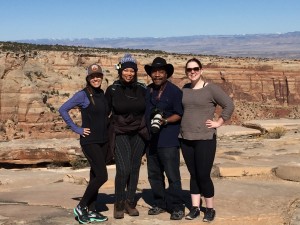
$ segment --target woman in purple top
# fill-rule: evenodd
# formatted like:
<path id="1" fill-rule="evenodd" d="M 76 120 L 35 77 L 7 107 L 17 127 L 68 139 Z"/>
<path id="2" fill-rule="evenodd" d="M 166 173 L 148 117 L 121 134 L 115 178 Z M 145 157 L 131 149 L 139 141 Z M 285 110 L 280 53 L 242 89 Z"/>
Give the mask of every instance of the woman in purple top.
<path id="1" fill-rule="evenodd" d="M 183 156 L 190 174 L 190 190 L 192 203 L 192 207 L 189 214 L 186 215 L 186 219 L 192 220 L 200 215 L 200 208 L 201 195 L 203 195 L 206 205 L 203 221 L 208 222 L 212 221 L 215 216 L 214 204 L 213 200 L 214 194 L 214 186 L 210 175 L 215 156 L 216 148 L 216 128 L 220 127 L 226 120 L 230 119 L 234 109 L 233 101 L 221 88 L 214 84 L 205 82 L 203 76 L 202 63 L 197 59 L 193 58 L 187 61 L 185 68 L 185 72 L 190 82 L 183 87 L 183 98 L 182 100 L 184 111 L 181 122 L 180 139 Z M 219 118 L 214 121 L 214 114 L 217 105 L 221 106 L 223 110 Z"/>
<path id="2" fill-rule="evenodd" d="M 102 68 L 97 64 L 93 64 L 88 67 L 86 79 L 87 84 L 85 88 L 77 93 L 60 107 L 59 112 L 66 123 L 74 132 L 80 135 L 80 142 L 82 150 L 88 161 L 91 167 L 90 172 L 90 178 L 89 183 L 80 202 L 74 209 L 74 213 L 80 223 L 84 224 L 95 221 L 101 222 L 107 220 L 107 217 L 96 211 L 95 206 L 99 188 L 107 181 L 108 177 L 106 165 L 106 161 L 108 161 L 110 154 L 108 154 L 108 136 L 107 132 L 108 124 L 108 115 L 109 111 L 107 102 L 104 96 L 104 93 L 101 87 L 103 76 Z M 81 110 L 82 124 L 81 126 L 76 125 L 71 118 L 68 111 L 78 106 Z"/>

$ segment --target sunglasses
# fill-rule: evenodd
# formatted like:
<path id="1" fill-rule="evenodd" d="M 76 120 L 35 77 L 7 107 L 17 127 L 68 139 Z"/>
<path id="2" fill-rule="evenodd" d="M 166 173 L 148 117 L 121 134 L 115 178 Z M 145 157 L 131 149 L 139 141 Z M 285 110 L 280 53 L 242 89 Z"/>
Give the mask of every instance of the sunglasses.
<path id="1" fill-rule="evenodd" d="M 195 67 L 193 68 L 186 68 L 186 72 L 191 73 L 189 72 L 195 71 L 196 72 L 200 71 L 200 67 Z"/>

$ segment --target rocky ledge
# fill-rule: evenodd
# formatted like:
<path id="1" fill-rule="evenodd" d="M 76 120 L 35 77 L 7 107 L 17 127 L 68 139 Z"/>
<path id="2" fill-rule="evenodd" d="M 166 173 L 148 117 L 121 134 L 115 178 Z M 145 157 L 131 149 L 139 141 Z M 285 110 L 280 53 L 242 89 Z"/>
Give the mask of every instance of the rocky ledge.
<path id="1" fill-rule="evenodd" d="M 240 126 L 223 126 L 218 131 L 218 149 L 212 174 L 215 186 L 215 207 L 218 214 L 213 224 L 220 225 L 228 224 L 233 225 L 279 225 L 286 224 L 295 225 L 300 224 L 300 202 L 299 198 L 300 182 L 300 120 L 282 120 L 251 121 L 247 124 L 255 124 L 265 129 L 267 133 L 263 136 L 259 130 Z M 67 224 L 76 224 L 72 211 L 82 194 L 88 181 L 89 169 L 74 170 L 69 167 L 51 168 L 0 169 L 0 224 L 54 224 L 58 225 Z M 96 207 L 110 218 L 106 224 L 181 224 L 198 224 L 202 221 L 203 213 L 195 220 L 170 221 L 168 212 L 155 216 L 149 216 L 147 212 L 153 200 L 147 177 L 147 169 L 145 164 L 141 166 L 137 197 L 140 216 L 136 217 L 125 216 L 124 220 L 114 220 L 113 214 L 115 165 L 108 166 L 109 179 L 100 190 Z M 21 151 L 28 147 L 40 149 L 54 149 L 63 148 L 65 152 L 73 156 L 79 154 L 80 150 L 76 139 L 53 139 L 36 142 L 18 141 L 1 143 L 1 150 L 5 147 L 7 154 L 16 146 Z M 189 194 L 189 175 L 183 160 L 180 167 L 181 173 L 184 199 L 186 206 L 186 214 L 191 205 Z M 269 138 L 268 133 L 279 127 L 285 132 L 280 138 Z"/>

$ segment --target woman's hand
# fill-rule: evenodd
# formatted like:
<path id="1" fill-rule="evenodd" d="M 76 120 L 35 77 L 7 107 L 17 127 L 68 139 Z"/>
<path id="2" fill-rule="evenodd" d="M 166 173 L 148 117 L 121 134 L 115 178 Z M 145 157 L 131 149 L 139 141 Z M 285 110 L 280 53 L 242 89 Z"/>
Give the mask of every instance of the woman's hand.
<path id="1" fill-rule="evenodd" d="M 90 128 L 83 128 L 83 132 L 82 136 L 84 137 L 89 135 L 90 133 Z"/>
<path id="2" fill-rule="evenodd" d="M 217 121 L 209 120 L 206 121 L 206 126 L 209 128 L 217 128 L 223 125 L 224 121 L 223 118 L 219 118 Z"/>

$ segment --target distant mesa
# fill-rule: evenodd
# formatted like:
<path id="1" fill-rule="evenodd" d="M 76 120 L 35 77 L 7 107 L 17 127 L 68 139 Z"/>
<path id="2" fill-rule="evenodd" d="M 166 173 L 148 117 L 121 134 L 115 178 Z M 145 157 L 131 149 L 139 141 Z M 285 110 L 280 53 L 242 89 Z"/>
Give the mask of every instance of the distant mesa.
<path id="1" fill-rule="evenodd" d="M 197 35 L 193 36 L 171 37 L 157 38 L 159 37 L 129 38 L 124 37 L 116 38 L 96 38 L 90 39 L 86 38 L 72 39 L 47 39 L 25 40 L 20 40 L 16 42 L 19 42 L 37 44 L 52 44 L 90 47 L 113 48 L 147 49 L 152 50 L 159 50 L 171 53 L 196 54 L 207 55 L 229 56 L 234 57 L 249 57 L 272 58 L 277 58 L 300 59 L 300 31 L 294 31 L 296 32 L 268 34 L 254 34 L 232 35 Z"/>

